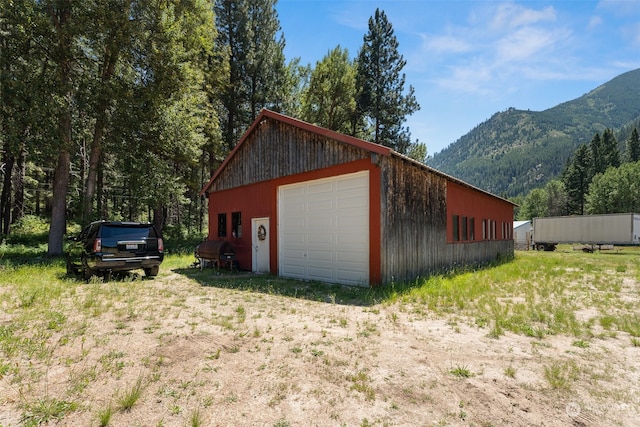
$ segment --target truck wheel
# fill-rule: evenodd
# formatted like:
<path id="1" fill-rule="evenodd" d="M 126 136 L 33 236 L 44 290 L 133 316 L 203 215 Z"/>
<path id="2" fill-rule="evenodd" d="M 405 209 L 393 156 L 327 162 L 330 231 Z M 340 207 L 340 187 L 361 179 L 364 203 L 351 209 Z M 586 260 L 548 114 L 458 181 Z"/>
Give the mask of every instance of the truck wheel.
<path id="1" fill-rule="evenodd" d="M 540 251 L 544 251 L 545 249 L 545 245 L 541 244 L 536 244 L 536 250 Z"/>
<path id="2" fill-rule="evenodd" d="M 66 262 L 66 267 L 67 275 L 76 275 L 78 274 L 78 270 L 77 268 L 70 259 L 67 259 Z"/>
<path id="3" fill-rule="evenodd" d="M 95 275 L 95 271 L 91 269 L 87 268 L 83 268 L 82 270 L 83 278 L 87 281 L 88 281 Z"/>
<path id="4" fill-rule="evenodd" d="M 159 271 L 159 266 L 153 266 L 155 267 L 146 268 L 144 269 L 145 273 L 145 276 L 149 277 L 153 277 L 158 275 Z"/>

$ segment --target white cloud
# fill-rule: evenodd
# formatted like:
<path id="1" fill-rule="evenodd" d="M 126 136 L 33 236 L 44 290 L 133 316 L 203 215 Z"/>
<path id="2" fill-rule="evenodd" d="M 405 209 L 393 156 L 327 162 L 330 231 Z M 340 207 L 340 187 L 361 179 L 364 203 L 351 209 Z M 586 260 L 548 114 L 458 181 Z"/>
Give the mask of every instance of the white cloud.
<path id="1" fill-rule="evenodd" d="M 452 67 L 446 77 L 440 78 L 434 82 L 440 87 L 460 93 L 470 93 L 478 95 L 489 95 L 491 91 L 488 89 L 487 84 L 493 80 L 494 75 L 494 71 L 490 65 L 479 60 L 469 65 L 459 65 Z"/>
<path id="2" fill-rule="evenodd" d="M 556 12 L 552 5 L 541 10 L 536 10 L 512 3 L 505 3 L 499 5 L 489 27 L 495 30 L 511 29 L 542 22 L 556 22 Z"/>
<path id="3" fill-rule="evenodd" d="M 496 60 L 501 63 L 505 62 L 520 61 L 524 62 L 537 60 L 537 55 L 544 53 L 551 53 L 557 45 L 569 36 L 569 32 L 561 30 L 551 31 L 546 29 L 530 27 L 526 27 L 517 30 L 496 42 Z"/>
<path id="4" fill-rule="evenodd" d="M 421 35 L 423 42 L 423 47 L 428 51 L 439 53 L 464 53 L 471 50 L 471 44 L 463 39 L 447 35 L 437 36 L 432 36 L 424 34 Z"/>

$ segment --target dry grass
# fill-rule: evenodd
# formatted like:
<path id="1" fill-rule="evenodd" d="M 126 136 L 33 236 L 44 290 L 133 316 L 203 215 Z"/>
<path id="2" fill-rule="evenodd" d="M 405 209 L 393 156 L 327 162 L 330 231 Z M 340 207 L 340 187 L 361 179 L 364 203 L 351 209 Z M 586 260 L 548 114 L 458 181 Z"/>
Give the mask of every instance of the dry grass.
<path id="1" fill-rule="evenodd" d="M 162 426 L 411 425 L 543 425 L 633 426 L 640 407 L 640 317 L 639 253 L 627 249 L 621 253 L 519 253 L 514 261 L 482 270 L 434 277 L 411 285 L 395 285 L 376 291 L 236 273 L 229 275 L 189 268 L 190 257 L 169 257 L 154 281 L 128 274 L 105 283 L 96 279 L 89 284 L 65 276 L 63 264 L 0 265 L 0 427 L 41 425 Z"/>

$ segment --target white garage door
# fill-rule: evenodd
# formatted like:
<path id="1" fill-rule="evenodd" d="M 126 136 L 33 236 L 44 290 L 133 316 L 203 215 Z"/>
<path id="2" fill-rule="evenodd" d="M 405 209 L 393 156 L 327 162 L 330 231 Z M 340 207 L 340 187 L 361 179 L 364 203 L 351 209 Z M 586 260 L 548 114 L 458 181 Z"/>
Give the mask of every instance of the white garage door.
<path id="1" fill-rule="evenodd" d="M 311 280 L 366 286 L 369 279 L 369 172 L 362 172 L 283 186 L 279 187 L 279 213 L 278 217 L 279 243 L 279 274 L 283 276 Z"/>

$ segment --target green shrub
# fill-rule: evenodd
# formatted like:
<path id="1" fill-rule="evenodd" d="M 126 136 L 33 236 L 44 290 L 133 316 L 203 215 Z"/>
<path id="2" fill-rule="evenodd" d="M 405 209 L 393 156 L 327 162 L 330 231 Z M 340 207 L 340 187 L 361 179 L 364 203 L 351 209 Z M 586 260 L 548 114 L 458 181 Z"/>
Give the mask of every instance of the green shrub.
<path id="1" fill-rule="evenodd" d="M 183 227 L 177 226 L 165 226 L 162 231 L 163 239 L 165 243 L 165 248 L 168 252 L 176 254 L 192 254 L 194 251 L 196 246 L 205 239 L 206 235 L 195 232 L 190 232 Z"/>
<path id="2" fill-rule="evenodd" d="M 17 220 L 14 224 L 13 224 L 7 237 L 7 243 L 13 245 L 20 244 L 28 246 L 36 246 L 43 243 L 48 243 L 49 223 L 46 219 L 33 215 L 27 215 Z"/>

